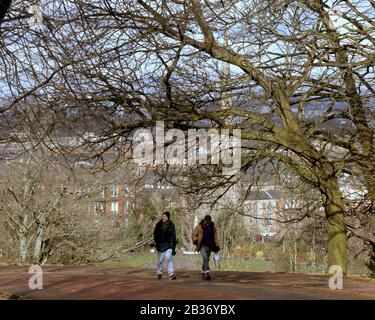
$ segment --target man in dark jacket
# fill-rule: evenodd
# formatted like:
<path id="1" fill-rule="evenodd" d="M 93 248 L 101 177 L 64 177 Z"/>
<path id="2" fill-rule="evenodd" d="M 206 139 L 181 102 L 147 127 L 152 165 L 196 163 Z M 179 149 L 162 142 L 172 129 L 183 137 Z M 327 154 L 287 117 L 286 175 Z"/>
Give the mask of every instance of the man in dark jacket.
<path id="1" fill-rule="evenodd" d="M 161 220 L 156 224 L 154 232 L 154 239 L 158 253 L 158 258 L 157 277 L 159 280 L 162 278 L 163 270 L 163 265 L 165 258 L 167 261 L 167 266 L 169 278 L 171 280 L 176 280 L 174 273 L 174 267 L 172 257 L 176 254 L 175 250 L 176 244 L 176 236 L 175 227 L 173 223 L 170 219 L 170 213 L 167 211 L 163 212 Z"/>

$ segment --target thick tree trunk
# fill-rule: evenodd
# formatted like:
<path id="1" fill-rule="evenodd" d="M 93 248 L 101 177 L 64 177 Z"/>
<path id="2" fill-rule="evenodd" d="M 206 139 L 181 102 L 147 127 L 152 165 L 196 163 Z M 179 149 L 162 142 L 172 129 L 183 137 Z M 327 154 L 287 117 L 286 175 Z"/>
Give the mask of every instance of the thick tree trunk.
<path id="1" fill-rule="evenodd" d="M 325 196 L 325 201 L 324 205 L 326 217 L 326 221 L 328 240 L 328 271 L 331 266 L 337 265 L 341 267 L 343 274 L 347 274 L 347 228 L 344 213 L 344 205 L 338 183 L 337 179 L 333 178 L 324 183 L 323 190 L 322 190 Z"/>
<path id="2" fill-rule="evenodd" d="M 367 115 L 368 112 L 363 102 L 362 97 L 357 87 L 356 77 L 351 67 L 351 63 L 348 57 L 348 49 L 341 44 L 341 37 L 337 31 L 330 28 L 330 18 L 323 6 L 323 2 L 319 0 L 313 1 L 305 1 L 309 8 L 316 12 L 321 16 L 328 31 L 328 37 L 332 44 L 336 50 L 336 58 L 343 82 L 345 92 L 354 124 L 356 128 L 356 137 L 361 147 L 359 158 L 357 162 L 362 172 L 367 191 L 367 199 L 371 201 L 373 209 L 375 205 L 375 157 L 374 134 L 374 129 L 370 127 Z M 373 246 L 372 254 L 375 258 L 375 249 Z"/>
<path id="3" fill-rule="evenodd" d="M 312 242 L 311 255 L 311 261 L 313 272 L 316 273 L 317 271 L 316 265 L 316 261 L 315 244 L 315 223 L 314 221 L 314 226 Z"/>
<path id="4" fill-rule="evenodd" d="M 375 157 L 374 134 L 374 130 L 369 125 L 367 115 L 367 111 L 363 103 L 362 98 L 357 89 L 356 82 L 352 70 L 348 67 L 343 67 L 341 70 L 345 91 L 347 95 L 351 113 L 353 116 L 353 121 L 356 127 L 357 139 L 361 147 L 361 153 L 357 163 L 363 175 L 363 177 L 367 191 L 367 200 L 371 202 L 372 207 L 371 210 L 374 210 L 375 202 Z M 336 54 L 337 60 L 341 65 L 349 65 L 349 59 L 346 50 L 341 50 Z M 368 266 L 372 275 L 374 275 L 375 265 L 375 248 L 373 245 L 372 249 L 370 262 Z"/>
<path id="5" fill-rule="evenodd" d="M 21 263 L 25 263 L 26 261 L 27 256 L 26 243 L 27 241 L 25 236 L 23 235 L 21 235 L 20 238 L 19 256 Z"/>
<path id="6" fill-rule="evenodd" d="M 36 237 L 35 245 L 34 249 L 33 260 L 35 263 L 39 263 L 40 262 L 40 258 L 43 241 L 44 233 L 44 224 L 40 223 L 38 226 Z"/>
<path id="7" fill-rule="evenodd" d="M 21 263 L 25 263 L 27 258 L 28 245 L 27 244 L 27 230 L 26 228 L 28 220 L 28 215 L 25 213 L 23 217 L 22 223 L 19 228 L 19 251 L 19 256 Z"/>
<path id="8" fill-rule="evenodd" d="M 345 90 L 350 108 L 350 111 L 353 116 L 353 123 L 355 124 L 356 128 L 357 139 L 361 146 L 361 152 L 360 159 L 357 160 L 363 173 L 365 183 L 368 193 L 368 198 L 374 206 L 375 200 L 375 157 L 374 134 L 374 130 L 369 125 L 367 115 L 368 112 L 363 104 L 362 98 L 357 89 L 357 85 L 352 71 L 349 67 L 340 67 Z M 341 50 L 336 54 L 336 58 L 340 65 L 344 65 L 346 66 L 350 63 L 347 55 L 346 50 Z M 339 47 L 339 42 L 336 43 Z"/>

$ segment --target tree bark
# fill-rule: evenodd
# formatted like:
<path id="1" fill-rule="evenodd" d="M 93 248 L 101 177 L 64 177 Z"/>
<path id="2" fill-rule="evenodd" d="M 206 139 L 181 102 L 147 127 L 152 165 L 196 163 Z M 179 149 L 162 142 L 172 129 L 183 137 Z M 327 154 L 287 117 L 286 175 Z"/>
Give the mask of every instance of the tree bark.
<path id="1" fill-rule="evenodd" d="M 314 222 L 313 234 L 312 245 L 312 266 L 315 274 L 317 272 L 316 263 L 316 257 L 315 240 L 315 219 Z"/>
<path id="2" fill-rule="evenodd" d="M 20 250 L 19 256 L 21 263 L 25 263 L 27 257 L 26 246 L 26 237 L 22 234 L 21 233 L 20 240 L 20 246 L 19 250 Z"/>
<path id="3" fill-rule="evenodd" d="M 350 111 L 353 117 L 353 122 L 356 127 L 357 139 L 361 146 L 361 150 L 360 159 L 358 159 L 358 163 L 364 175 L 364 179 L 368 194 L 368 198 L 374 207 L 375 201 L 375 157 L 374 134 L 374 130 L 369 125 L 367 117 L 367 111 L 363 103 L 362 98 L 357 89 L 356 82 L 352 71 L 349 66 L 350 63 L 347 55 L 346 50 L 338 50 L 336 55 L 336 59 L 340 65 L 344 65 L 347 67 L 342 67 L 340 68 L 344 84 L 345 92 L 347 96 Z M 340 46 L 339 41 L 336 45 Z"/>
<path id="4" fill-rule="evenodd" d="M 358 154 L 357 164 L 362 172 L 367 192 L 367 198 L 371 203 L 373 211 L 375 206 L 375 156 L 374 133 L 374 129 L 370 127 L 367 115 L 368 112 L 363 102 L 362 97 L 357 88 L 356 78 L 352 68 L 348 56 L 348 49 L 341 44 L 340 36 L 336 30 L 330 29 L 329 25 L 330 19 L 328 14 L 323 7 L 323 2 L 319 0 L 311 2 L 305 2 L 311 9 L 320 15 L 327 29 L 328 38 L 336 50 L 336 58 L 343 82 L 346 96 L 353 122 L 356 128 L 356 137 L 361 147 L 360 154 Z M 373 245 L 371 255 L 375 258 L 375 248 Z"/>
<path id="5" fill-rule="evenodd" d="M 36 239 L 34 249 L 33 259 L 35 263 L 39 263 L 40 262 L 40 258 L 43 241 L 44 233 L 44 223 L 39 223 L 38 226 L 36 235 Z"/>
<path id="6" fill-rule="evenodd" d="M 28 217 L 27 213 L 24 213 L 23 216 L 21 223 L 19 227 L 19 250 L 20 248 L 19 256 L 21 263 L 25 263 L 27 258 L 28 245 L 27 244 L 27 229 Z"/>
<path id="7" fill-rule="evenodd" d="M 339 185 L 336 178 L 330 178 L 322 186 L 322 191 L 325 196 L 324 203 L 326 218 L 326 224 L 328 239 L 328 269 L 334 265 L 341 267 L 343 274 L 347 274 L 347 228 L 344 213 L 344 203 L 339 189 Z"/>

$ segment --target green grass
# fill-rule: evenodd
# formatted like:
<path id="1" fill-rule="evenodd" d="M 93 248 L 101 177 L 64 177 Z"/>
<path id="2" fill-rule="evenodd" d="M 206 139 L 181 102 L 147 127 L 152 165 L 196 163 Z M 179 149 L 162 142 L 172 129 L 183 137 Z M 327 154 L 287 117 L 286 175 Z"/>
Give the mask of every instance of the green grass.
<path id="1" fill-rule="evenodd" d="M 268 262 L 263 259 L 255 259 L 249 260 L 238 258 L 231 258 L 229 259 L 225 258 L 221 261 L 220 270 L 225 271 L 235 271 L 258 272 L 273 272 L 274 270 L 272 263 Z"/>
<path id="2" fill-rule="evenodd" d="M 271 263 L 262 259 L 257 259 L 249 260 L 242 258 L 229 258 L 223 257 L 220 263 L 220 271 L 244 271 L 261 272 L 274 271 Z M 149 267 L 153 268 L 156 262 L 156 253 L 144 253 L 140 252 L 123 256 L 117 259 L 109 260 L 98 265 L 117 268 L 142 268 Z M 202 261 L 200 255 L 192 256 L 187 256 L 179 254 L 174 258 L 176 266 L 185 269 L 200 269 Z M 217 264 L 211 259 L 210 263 L 213 270 L 218 270 L 219 268 Z"/>
<path id="3" fill-rule="evenodd" d="M 239 252 L 232 251 L 230 257 L 223 255 L 219 265 L 214 262 L 211 257 L 210 265 L 213 270 L 249 272 L 289 272 L 291 271 L 289 258 L 286 253 L 282 253 L 282 249 L 274 244 L 264 243 L 257 243 L 256 246 L 243 246 Z M 109 260 L 98 265 L 118 268 L 156 268 L 157 253 L 144 252 L 136 252 L 125 255 L 117 259 Z M 174 259 L 176 269 L 185 269 L 200 270 L 202 259 L 200 255 L 184 255 L 178 252 Z M 317 269 L 313 269 L 311 265 L 306 265 L 305 261 L 299 261 L 297 268 L 297 273 L 315 273 L 320 274 L 324 273 L 324 267 L 321 260 L 317 260 Z M 352 262 L 349 267 L 349 275 L 353 276 L 357 275 L 361 275 L 366 278 L 367 272 L 365 266 L 358 266 Z M 258 251 L 262 251 L 262 255 L 255 256 Z M 299 258 L 301 257 L 302 253 L 299 253 Z M 250 250 L 253 254 L 248 254 Z"/>
<path id="4" fill-rule="evenodd" d="M 117 259 L 112 260 L 108 260 L 102 263 L 100 263 L 100 265 L 109 267 L 128 268 L 143 268 L 155 262 L 156 257 L 154 253 L 136 253 L 138 254 L 133 254 L 125 255 Z"/>

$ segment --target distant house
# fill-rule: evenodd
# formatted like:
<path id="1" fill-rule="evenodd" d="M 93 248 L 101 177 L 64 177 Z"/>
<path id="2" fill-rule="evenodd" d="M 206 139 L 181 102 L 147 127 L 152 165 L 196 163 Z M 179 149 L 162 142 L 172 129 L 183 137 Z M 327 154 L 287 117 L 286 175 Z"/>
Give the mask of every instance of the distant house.
<path id="1" fill-rule="evenodd" d="M 276 218 L 277 212 L 280 207 L 282 199 L 281 198 L 281 193 L 279 190 L 263 189 L 264 190 L 251 191 L 247 197 L 243 204 L 245 216 L 245 225 L 256 233 L 260 234 L 264 236 L 271 236 L 276 234 L 280 230 L 280 225 L 276 222 Z"/>

